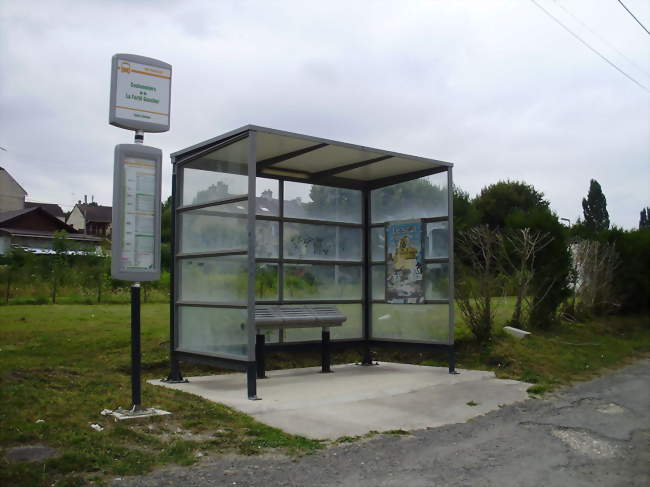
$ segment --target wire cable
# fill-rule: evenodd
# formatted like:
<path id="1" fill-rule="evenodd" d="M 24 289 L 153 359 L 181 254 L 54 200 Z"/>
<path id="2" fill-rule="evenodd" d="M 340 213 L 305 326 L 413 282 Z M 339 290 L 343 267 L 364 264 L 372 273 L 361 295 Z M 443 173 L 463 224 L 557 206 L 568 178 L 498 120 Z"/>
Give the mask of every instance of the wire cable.
<path id="1" fill-rule="evenodd" d="M 628 8 L 625 5 L 621 0 L 618 0 L 618 1 L 623 7 L 634 19 L 646 32 L 647 33 L 650 35 L 650 32 Z"/>
<path id="2" fill-rule="evenodd" d="M 610 42 L 593 29 L 591 28 L 579 18 L 561 4 L 558 0 L 554 0 L 555 4 L 559 7 L 570 16 L 577 22 L 592 34 L 617 53 L 637 69 L 645 75 L 650 77 L 650 73 L 640 66 L 626 55 L 612 43 Z"/>
<path id="3" fill-rule="evenodd" d="M 650 90 L 644 85 L 629 75 L 615 64 L 594 48 L 591 46 L 579 36 L 572 31 L 564 24 L 543 7 L 535 0 L 530 1 L 537 6 L 541 10 L 554 21 L 580 42 L 586 47 L 627 78 L 645 91 L 650 93 Z"/>

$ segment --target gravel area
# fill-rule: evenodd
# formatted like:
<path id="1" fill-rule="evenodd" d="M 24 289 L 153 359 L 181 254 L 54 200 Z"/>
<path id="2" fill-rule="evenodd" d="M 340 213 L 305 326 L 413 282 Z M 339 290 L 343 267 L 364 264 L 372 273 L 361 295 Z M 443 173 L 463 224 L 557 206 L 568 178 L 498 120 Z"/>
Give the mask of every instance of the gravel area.
<path id="1" fill-rule="evenodd" d="M 114 479 L 113 487 L 212 486 L 313 486 L 380 486 L 384 487 L 479 486 L 606 486 L 647 487 L 650 483 L 650 360 L 644 360 L 629 367 L 594 380 L 576 385 L 544 400 L 531 400 L 505 407 L 465 423 L 418 431 L 409 436 L 381 436 L 360 442 L 335 446 L 313 455 L 297 459 L 271 455 L 254 457 L 232 456 L 209 460 L 192 467 L 163 469 L 146 476 Z"/>

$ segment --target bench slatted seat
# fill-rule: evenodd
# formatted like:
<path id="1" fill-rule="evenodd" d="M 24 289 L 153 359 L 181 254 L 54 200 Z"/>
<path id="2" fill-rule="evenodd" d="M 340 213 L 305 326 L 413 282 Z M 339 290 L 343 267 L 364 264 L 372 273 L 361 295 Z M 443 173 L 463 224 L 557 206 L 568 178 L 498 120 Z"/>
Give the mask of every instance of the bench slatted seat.
<path id="1" fill-rule="evenodd" d="M 342 325 L 347 319 L 335 306 L 321 305 L 279 305 L 275 306 L 255 306 L 255 324 L 257 329 L 256 340 L 256 350 L 257 374 L 258 378 L 265 378 L 265 360 L 264 356 L 265 336 L 259 331 L 271 329 L 304 328 L 322 328 L 321 357 L 322 372 L 331 372 L 329 343 L 330 339 L 329 327 Z"/>

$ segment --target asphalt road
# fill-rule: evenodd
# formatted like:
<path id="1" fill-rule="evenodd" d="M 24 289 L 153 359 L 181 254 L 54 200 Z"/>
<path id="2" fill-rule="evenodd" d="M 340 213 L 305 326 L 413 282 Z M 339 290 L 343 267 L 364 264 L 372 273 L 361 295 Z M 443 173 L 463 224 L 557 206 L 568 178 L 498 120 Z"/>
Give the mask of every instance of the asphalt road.
<path id="1" fill-rule="evenodd" d="M 231 457 L 212 460 L 193 467 L 160 470 L 148 476 L 117 479 L 111 485 L 120 487 L 205 486 L 355 486 L 409 487 L 432 486 L 627 486 L 650 486 L 650 359 L 592 381 L 579 384 L 545 400 L 531 400 L 505 407 L 466 423 L 419 431 L 405 437 L 382 436 L 361 442 L 333 447 L 313 455 L 296 460 L 282 457 Z"/>

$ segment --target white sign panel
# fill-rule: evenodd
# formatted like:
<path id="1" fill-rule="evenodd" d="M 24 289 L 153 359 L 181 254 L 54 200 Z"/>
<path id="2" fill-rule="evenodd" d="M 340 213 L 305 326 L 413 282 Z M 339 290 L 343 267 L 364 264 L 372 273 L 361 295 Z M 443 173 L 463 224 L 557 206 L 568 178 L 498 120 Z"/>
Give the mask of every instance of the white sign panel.
<path id="1" fill-rule="evenodd" d="M 154 224 L 155 220 L 155 184 L 156 178 L 155 161 L 151 160 L 131 158 L 126 158 L 124 162 L 124 224 L 123 229 L 122 252 L 120 258 L 120 267 L 123 271 L 148 270 L 154 268 L 155 236 Z"/>
<path id="2" fill-rule="evenodd" d="M 116 146 L 115 153 L 113 204 L 112 273 L 113 278 L 134 281 L 149 281 L 159 279 L 160 270 L 161 161 L 163 156 L 159 149 L 138 144 L 121 144 Z"/>
<path id="3" fill-rule="evenodd" d="M 109 118 L 109 123 L 123 128 L 153 132 L 161 132 L 169 130 L 170 120 L 171 66 L 158 60 L 127 54 L 115 54 L 112 61 L 111 98 Z"/>

